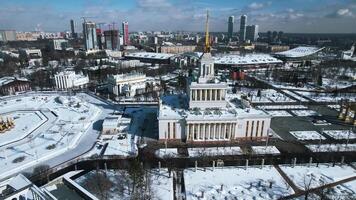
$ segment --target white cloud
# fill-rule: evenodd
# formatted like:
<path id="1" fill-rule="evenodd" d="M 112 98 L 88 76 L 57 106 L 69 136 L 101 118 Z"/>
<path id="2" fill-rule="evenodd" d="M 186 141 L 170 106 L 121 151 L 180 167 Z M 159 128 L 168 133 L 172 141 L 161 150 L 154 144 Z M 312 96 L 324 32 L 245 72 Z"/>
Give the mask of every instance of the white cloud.
<path id="1" fill-rule="evenodd" d="M 249 5 L 248 6 L 249 9 L 257 10 L 262 8 L 265 6 L 263 5 L 265 4 L 261 3 L 254 2 Z"/>
<path id="2" fill-rule="evenodd" d="M 353 13 L 347 8 L 343 9 L 339 9 L 337 12 L 338 15 L 341 16 L 353 16 Z"/>

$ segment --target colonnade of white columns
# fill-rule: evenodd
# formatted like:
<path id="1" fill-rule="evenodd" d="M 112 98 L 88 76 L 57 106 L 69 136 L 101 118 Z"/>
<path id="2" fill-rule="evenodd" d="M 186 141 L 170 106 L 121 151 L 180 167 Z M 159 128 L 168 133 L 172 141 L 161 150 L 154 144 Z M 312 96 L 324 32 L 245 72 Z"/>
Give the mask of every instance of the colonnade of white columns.
<path id="1" fill-rule="evenodd" d="M 229 123 L 191 123 L 187 124 L 186 131 L 188 138 L 187 137 L 188 140 L 199 141 L 208 141 L 225 140 L 234 139 L 235 137 L 236 125 L 238 124 L 231 122 L 227 122 Z"/>
<path id="2" fill-rule="evenodd" d="M 191 89 L 190 94 L 190 100 L 193 101 L 218 101 L 225 100 L 225 93 L 223 89 Z"/>

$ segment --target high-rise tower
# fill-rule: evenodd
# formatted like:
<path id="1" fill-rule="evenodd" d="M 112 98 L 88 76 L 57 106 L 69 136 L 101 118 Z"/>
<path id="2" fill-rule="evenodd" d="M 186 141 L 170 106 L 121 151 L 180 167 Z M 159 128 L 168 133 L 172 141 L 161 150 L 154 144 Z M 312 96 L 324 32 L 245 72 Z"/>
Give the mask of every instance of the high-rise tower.
<path id="1" fill-rule="evenodd" d="M 76 38 L 76 36 L 74 26 L 74 20 L 72 19 L 70 20 L 71 32 L 71 36 L 72 38 Z"/>
<path id="2" fill-rule="evenodd" d="M 228 38 L 231 39 L 233 35 L 233 31 L 234 21 L 234 16 L 230 16 L 228 20 Z"/>
<path id="3" fill-rule="evenodd" d="M 240 19 L 240 38 L 239 38 L 241 42 L 244 42 L 246 39 L 246 31 L 247 17 L 246 15 L 242 15 Z"/>
<path id="4" fill-rule="evenodd" d="M 123 41 L 123 45 L 125 46 L 130 45 L 129 36 L 129 31 L 128 22 L 123 22 L 122 25 L 122 29 Z"/>
<path id="5" fill-rule="evenodd" d="M 97 49 L 98 48 L 97 43 L 96 24 L 92 22 L 91 22 L 84 22 L 83 24 L 83 28 L 84 42 L 85 48 L 86 50 L 90 50 Z"/>

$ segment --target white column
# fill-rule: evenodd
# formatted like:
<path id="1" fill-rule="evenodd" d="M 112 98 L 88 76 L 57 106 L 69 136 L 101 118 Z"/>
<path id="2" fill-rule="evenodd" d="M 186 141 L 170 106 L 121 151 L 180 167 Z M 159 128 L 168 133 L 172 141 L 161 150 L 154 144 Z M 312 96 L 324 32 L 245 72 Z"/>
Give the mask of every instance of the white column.
<path id="1" fill-rule="evenodd" d="M 211 128 L 211 124 L 209 122 L 208 127 L 208 134 L 207 132 L 208 136 L 208 140 L 210 140 L 210 138 L 211 134 L 210 136 L 211 132 L 210 130 Z"/>
<path id="2" fill-rule="evenodd" d="M 207 89 L 204 89 L 205 102 L 207 99 Z"/>
<path id="3" fill-rule="evenodd" d="M 194 91 L 195 95 L 194 101 L 198 100 L 197 99 L 198 92 L 195 88 L 193 91 Z"/>
<path id="4" fill-rule="evenodd" d="M 210 89 L 210 102 L 212 99 L 212 89 Z"/>
<path id="5" fill-rule="evenodd" d="M 197 138 L 199 141 L 200 137 L 200 124 L 196 124 L 197 126 Z"/>

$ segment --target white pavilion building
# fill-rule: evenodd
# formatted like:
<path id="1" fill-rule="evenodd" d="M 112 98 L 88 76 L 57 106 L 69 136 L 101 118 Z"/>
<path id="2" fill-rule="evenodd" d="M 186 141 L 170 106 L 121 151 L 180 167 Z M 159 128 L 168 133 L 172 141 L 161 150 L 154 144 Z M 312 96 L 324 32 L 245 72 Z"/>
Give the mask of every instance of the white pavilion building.
<path id="1" fill-rule="evenodd" d="M 199 73 L 199 77 L 197 82 L 191 82 L 188 89 L 187 96 L 181 95 L 175 95 L 165 96 L 160 99 L 159 108 L 159 140 L 170 141 L 175 141 L 180 140 L 186 142 L 223 142 L 241 139 L 251 140 L 262 139 L 268 137 L 268 132 L 270 127 L 271 117 L 262 111 L 251 108 L 242 104 L 241 100 L 230 96 L 227 92 L 228 85 L 224 82 L 219 82 L 216 78 L 214 72 L 214 61 L 211 55 L 210 50 L 209 42 L 206 41 L 205 53 L 201 56 L 199 64 L 200 68 Z"/>

